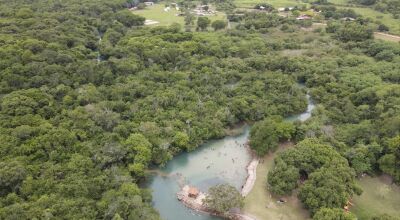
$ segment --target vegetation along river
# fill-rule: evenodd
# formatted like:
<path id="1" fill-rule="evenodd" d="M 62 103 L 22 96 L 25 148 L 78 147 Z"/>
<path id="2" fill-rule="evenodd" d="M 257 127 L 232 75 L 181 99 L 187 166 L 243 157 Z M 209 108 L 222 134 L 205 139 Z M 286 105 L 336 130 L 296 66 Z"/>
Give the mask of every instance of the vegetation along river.
<path id="1" fill-rule="evenodd" d="M 215 220 L 220 218 L 196 212 L 187 208 L 177 200 L 176 194 L 184 183 L 196 186 L 202 191 L 206 191 L 210 187 L 220 183 L 228 183 L 240 190 L 247 177 L 246 165 L 253 159 L 245 145 L 248 140 L 250 127 L 246 125 L 242 127 L 243 132 L 236 136 L 229 136 L 222 139 L 209 141 L 198 148 L 194 151 L 177 155 L 173 160 L 169 161 L 165 167 L 159 170 L 156 175 L 152 176 L 149 182 L 149 186 L 153 192 L 153 205 L 160 213 L 163 220 Z M 288 117 L 286 120 L 299 120 L 303 121 L 309 118 L 314 105 L 309 95 L 307 95 L 308 103 L 307 109 L 304 113 Z"/>

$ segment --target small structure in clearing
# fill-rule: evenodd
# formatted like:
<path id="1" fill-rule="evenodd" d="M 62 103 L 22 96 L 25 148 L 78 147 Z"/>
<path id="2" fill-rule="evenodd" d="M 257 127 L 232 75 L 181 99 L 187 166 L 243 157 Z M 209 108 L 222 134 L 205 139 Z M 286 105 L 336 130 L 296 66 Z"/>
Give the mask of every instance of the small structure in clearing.
<path id="1" fill-rule="evenodd" d="M 215 11 L 211 9 L 211 5 L 202 5 L 198 6 L 191 12 L 198 16 L 207 16 L 216 14 L 216 11 Z"/>
<path id="2" fill-rule="evenodd" d="M 154 4 L 154 2 L 148 1 L 149 2 L 145 2 L 143 3 L 147 6 L 153 6 Z"/>
<path id="3" fill-rule="evenodd" d="M 295 19 L 297 20 L 308 20 L 312 18 L 308 15 L 303 15 L 305 14 L 301 15 L 300 16 Z"/>
<path id="4" fill-rule="evenodd" d="M 190 187 L 188 192 L 188 196 L 192 198 L 197 198 L 199 194 L 199 190 L 195 187 Z"/>
<path id="5" fill-rule="evenodd" d="M 357 19 L 350 17 L 344 17 L 342 18 L 341 19 L 341 20 L 346 21 L 353 21 Z"/>
<path id="6" fill-rule="evenodd" d="M 177 193 L 177 197 L 179 201 L 180 201 L 186 206 L 197 211 L 206 211 L 207 213 L 207 209 L 203 202 L 207 195 L 204 193 L 199 191 L 197 188 L 189 186 L 190 185 L 185 185 L 181 190 L 181 191 Z"/>
<path id="7" fill-rule="evenodd" d="M 146 19 L 144 25 L 152 25 L 160 23 L 158 21 L 150 20 Z"/>

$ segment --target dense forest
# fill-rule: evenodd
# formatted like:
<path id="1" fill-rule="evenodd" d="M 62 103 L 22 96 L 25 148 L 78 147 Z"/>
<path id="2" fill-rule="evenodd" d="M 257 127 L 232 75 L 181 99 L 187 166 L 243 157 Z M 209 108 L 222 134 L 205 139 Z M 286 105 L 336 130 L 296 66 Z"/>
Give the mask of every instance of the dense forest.
<path id="1" fill-rule="evenodd" d="M 337 211 L 352 195 L 362 193 L 353 180 L 363 173 L 375 174 L 383 172 L 391 175 L 396 182 L 400 183 L 400 44 L 374 41 L 368 22 L 360 18 L 353 22 L 334 20 L 323 29 L 316 29 L 309 38 L 292 38 L 291 33 L 309 27 L 312 23 L 270 14 L 250 12 L 238 17 L 231 17 L 239 23 L 235 28 L 224 31 L 185 32 L 179 25 L 149 28 L 143 26 L 145 19 L 127 11 L 127 0 L 16 0 L 12 1 L 0 0 L 0 219 L 160 219 L 159 215 L 151 206 L 151 193 L 138 185 L 146 178 L 146 169 L 155 166 L 161 166 L 180 152 L 193 150 L 206 140 L 225 136 L 228 129 L 241 122 L 262 121 L 255 124 L 252 131 L 252 147 L 261 155 L 274 150 L 280 141 L 289 139 L 298 142 L 298 146 L 280 155 L 276 162 L 276 169 L 270 173 L 270 186 L 276 194 L 289 194 L 300 186 L 299 198 L 316 217 Z M 311 120 L 303 124 L 282 122 L 282 117 L 303 111 L 306 107 L 306 91 L 299 83 L 306 85 L 318 106 Z M 299 56 L 285 56 L 282 51 L 302 49 L 319 48 Z M 273 28 L 288 37 L 265 37 Z M 328 198 L 319 191 L 336 194 L 335 198 Z M 321 185 L 320 178 L 332 180 Z M 348 16 L 340 13 L 337 18 Z M 305 183 L 299 184 L 300 177 Z"/>
<path id="2" fill-rule="evenodd" d="M 304 90 L 297 86 L 294 79 L 281 74 L 278 70 L 268 71 L 264 68 L 266 58 L 275 63 L 272 52 L 274 47 L 256 34 L 224 33 L 184 33 L 176 26 L 147 29 L 137 27 L 143 24 L 144 18 L 132 14 L 125 7 L 125 1 L 19 1 L 1 1 L 1 68 L 0 155 L 1 159 L 0 174 L 0 219 L 60 218 L 67 219 L 123 218 L 128 219 L 158 219 L 158 214 L 148 205 L 151 198 L 149 192 L 137 186 L 148 166 L 163 164 L 180 151 L 193 149 L 205 140 L 225 135 L 225 129 L 239 122 L 260 120 L 267 115 L 277 114 L 286 115 L 303 110 L 306 105 Z"/>

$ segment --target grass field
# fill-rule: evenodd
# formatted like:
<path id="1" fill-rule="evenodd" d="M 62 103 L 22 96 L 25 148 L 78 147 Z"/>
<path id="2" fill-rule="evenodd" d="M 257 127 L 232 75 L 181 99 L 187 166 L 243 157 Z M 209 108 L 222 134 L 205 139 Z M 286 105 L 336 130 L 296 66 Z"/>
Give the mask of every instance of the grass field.
<path id="1" fill-rule="evenodd" d="M 180 16 L 175 15 L 179 12 L 173 8 L 168 12 L 164 12 L 165 5 L 163 4 L 154 4 L 156 5 L 146 7 L 145 9 L 141 10 L 136 10 L 132 12 L 135 14 L 140 15 L 144 17 L 149 20 L 152 20 L 160 22 L 159 23 L 155 25 L 169 25 L 173 23 L 178 23 L 182 25 L 184 24 L 184 18 Z"/>
<path id="2" fill-rule="evenodd" d="M 347 8 L 352 9 L 357 13 L 361 15 L 366 18 L 370 18 L 375 21 L 378 21 L 388 26 L 390 30 L 390 33 L 400 35 L 400 20 L 398 19 L 394 19 L 391 14 L 386 14 L 372 9 L 364 6 L 359 6 L 348 4 L 350 2 L 347 0 L 330 0 L 331 3 L 335 4 L 339 8 Z"/>
<path id="3" fill-rule="evenodd" d="M 304 220 L 309 219 L 309 215 L 307 211 L 303 208 L 300 202 L 296 196 L 284 197 L 288 201 L 283 204 L 278 204 L 277 201 L 279 198 L 274 197 L 268 192 L 266 188 L 267 184 L 267 178 L 266 178 L 268 171 L 272 169 L 273 165 L 273 161 L 277 153 L 266 155 L 261 161 L 257 168 L 257 178 L 254 186 L 252 190 L 249 194 L 245 199 L 245 205 L 243 210 L 245 213 L 255 217 L 258 219 L 275 220 Z M 280 152 L 292 145 L 287 144 L 280 147 L 277 152 Z"/>
<path id="4" fill-rule="evenodd" d="M 400 35 L 400 20 L 398 19 L 394 19 L 391 14 L 387 14 L 376 11 L 370 8 L 356 7 L 338 7 L 341 8 L 348 8 L 352 9 L 357 13 L 361 15 L 366 18 L 370 18 L 375 21 L 379 21 L 389 27 L 390 31 L 388 32 L 395 34 Z"/>
<path id="5" fill-rule="evenodd" d="M 164 11 L 165 5 L 162 1 L 152 6 L 149 6 L 142 10 L 136 10 L 132 12 L 135 14 L 140 15 L 144 17 L 148 20 L 153 20 L 159 22 L 158 24 L 154 24 L 154 26 L 162 26 L 169 25 L 173 23 L 177 23 L 182 25 L 183 27 L 184 23 L 184 17 L 182 16 L 176 16 L 180 12 L 175 9 L 176 8 L 171 8 L 171 10 L 167 12 Z M 224 13 L 218 12 L 216 15 L 212 16 L 206 16 L 212 21 L 220 19 L 221 20 L 226 20 L 226 16 Z"/>
<path id="6" fill-rule="evenodd" d="M 258 3 L 266 3 L 270 4 L 274 7 L 276 8 L 279 7 L 293 7 L 297 5 L 299 6 L 302 5 L 306 5 L 308 4 L 301 1 L 291 0 L 269 0 L 265 1 L 261 0 L 236 0 L 235 3 L 239 8 L 252 8 Z"/>
<path id="7" fill-rule="evenodd" d="M 328 1 L 335 5 L 339 8 L 353 9 L 357 13 L 363 16 L 363 17 L 370 18 L 375 21 L 378 21 L 388 26 L 390 30 L 389 32 L 393 34 L 400 35 L 400 19 L 394 19 L 391 14 L 386 14 L 372 9 L 367 7 L 357 6 L 348 4 L 348 0 L 332 0 Z M 252 8 L 258 3 L 263 3 L 267 2 L 276 8 L 283 7 L 307 5 L 310 5 L 299 0 L 269 0 L 265 1 L 261 0 L 236 0 L 235 2 L 238 8 Z"/>
<path id="8" fill-rule="evenodd" d="M 359 183 L 362 188 L 364 192 L 361 196 L 354 196 L 353 201 L 354 205 L 351 210 L 355 214 L 356 214 L 359 220 L 368 220 L 373 216 L 386 213 L 393 216 L 400 216 L 400 187 L 392 184 L 390 184 L 390 180 L 387 176 L 383 176 L 374 178 L 366 176 L 359 181 Z"/>
<path id="9" fill-rule="evenodd" d="M 349 3 L 349 0 L 329 0 L 329 2 L 335 4 L 340 5 L 344 5 Z"/>

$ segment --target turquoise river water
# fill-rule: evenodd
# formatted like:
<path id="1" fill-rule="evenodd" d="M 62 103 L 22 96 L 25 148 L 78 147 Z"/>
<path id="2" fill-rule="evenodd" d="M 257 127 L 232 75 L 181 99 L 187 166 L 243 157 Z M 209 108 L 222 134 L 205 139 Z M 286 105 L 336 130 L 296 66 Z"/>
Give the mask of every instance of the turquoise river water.
<path id="1" fill-rule="evenodd" d="M 149 186 L 153 192 L 153 206 L 157 209 L 164 220 L 216 220 L 220 218 L 197 212 L 187 208 L 177 200 L 176 195 L 182 185 L 187 184 L 198 187 L 202 191 L 206 191 L 210 187 L 220 183 L 228 183 L 240 190 L 247 177 L 246 167 L 252 158 L 245 145 L 248 140 L 250 127 L 246 125 L 242 127 L 243 132 L 239 135 L 235 136 L 229 136 L 222 139 L 209 141 L 198 148 L 194 151 L 187 153 L 183 153 L 175 157 L 163 168 L 149 180 Z M 313 102 L 307 94 L 308 104 L 306 112 L 286 118 L 286 120 L 298 120 L 305 121 L 311 116 L 311 112 L 314 107 Z"/>

